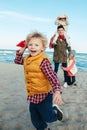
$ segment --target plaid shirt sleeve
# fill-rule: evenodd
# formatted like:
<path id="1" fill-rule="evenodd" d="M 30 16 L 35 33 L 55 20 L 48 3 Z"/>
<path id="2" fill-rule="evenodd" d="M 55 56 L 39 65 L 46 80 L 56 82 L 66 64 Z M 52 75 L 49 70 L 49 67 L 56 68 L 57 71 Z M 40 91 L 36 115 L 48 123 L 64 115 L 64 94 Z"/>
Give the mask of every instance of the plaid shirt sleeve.
<path id="1" fill-rule="evenodd" d="M 48 59 L 44 59 L 41 64 L 41 69 L 46 76 L 47 78 L 50 82 L 53 88 L 53 92 L 55 93 L 55 91 L 60 91 L 60 93 L 62 93 L 60 83 L 58 78 L 56 72 L 54 72 L 51 64 Z"/>
<path id="2" fill-rule="evenodd" d="M 19 50 L 16 51 L 16 56 L 14 60 L 14 63 L 17 64 L 23 65 L 23 54 L 21 54 L 20 55 Z"/>

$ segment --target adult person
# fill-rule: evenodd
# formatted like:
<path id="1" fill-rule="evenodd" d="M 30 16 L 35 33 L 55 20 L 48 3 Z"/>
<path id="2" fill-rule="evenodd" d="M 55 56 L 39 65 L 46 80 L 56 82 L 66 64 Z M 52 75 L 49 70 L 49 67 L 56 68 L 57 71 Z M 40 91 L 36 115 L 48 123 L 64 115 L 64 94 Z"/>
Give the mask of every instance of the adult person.
<path id="1" fill-rule="evenodd" d="M 56 36 L 55 33 L 50 40 L 49 48 L 54 48 L 53 56 L 54 66 L 54 70 L 57 74 L 58 71 L 59 65 L 61 62 L 62 66 L 63 67 L 67 67 L 67 50 L 68 52 L 71 51 L 71 47 L 70 44 L 68 44 L 67 40 L 64 34 L 65 30 L 63 26 L 61 25 L 60 24 L 57 28 L 57 30 L 58 36 L 56 41 L 54 40 Z M 64 71 L 64 82 L 65 82 L 63 86 L 66 87 L 67 87 L 67 79 L 68 81 L 67 77 L 68 79 L 67 72 L 68 71 Z"/>

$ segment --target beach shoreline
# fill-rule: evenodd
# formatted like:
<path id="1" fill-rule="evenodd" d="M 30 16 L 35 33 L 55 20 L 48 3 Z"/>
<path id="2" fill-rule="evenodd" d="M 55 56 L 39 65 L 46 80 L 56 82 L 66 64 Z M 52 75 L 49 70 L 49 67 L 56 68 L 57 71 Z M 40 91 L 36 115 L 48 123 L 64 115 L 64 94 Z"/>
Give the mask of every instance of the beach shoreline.
<path id="1" fill-rule="evenodd" d="M 31 120 L 30 122 L 30 117 L 28 108 L 28 104 L 26 100 L 27 97 L 26 92 L 24 78 L 23 66 L 22 65 L 18 65 L 11 63 L 4 63 L 0 62 L 0 130 L 35 130 L 35 129 L 32 125 Z M 64 103 L 60 106 L 64 113 L 66 117 L 66 119 L 62 122 L 60 122 L 58 121 L 54 123 L 48 124 L 52 129 L 53 130 L 87 130 L 87 108 L 87 72 L 83 71 L 78 71 L 76 78 L 77 82 L 77 86 L 73 87 L 65 88 L 62 87 L 62 95 Z M 62 86 L 63 83 L 63 74 L 61 70 L 59 70 L 58 76 Z"/>

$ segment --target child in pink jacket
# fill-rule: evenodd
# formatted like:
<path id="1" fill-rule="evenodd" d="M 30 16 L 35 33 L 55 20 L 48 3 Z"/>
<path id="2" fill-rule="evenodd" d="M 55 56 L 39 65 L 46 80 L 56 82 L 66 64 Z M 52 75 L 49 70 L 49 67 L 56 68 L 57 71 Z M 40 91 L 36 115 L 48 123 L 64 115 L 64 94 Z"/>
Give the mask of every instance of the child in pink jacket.
<path id="1" fill-rule="evenodd" d="M 71 50 L 69 53 L 67 61 L 67 67 L 62 67 L 63 70 L 68 72 L 68 85 L 75 85 L 76 87 L 76 82 L 75 84 L 76 80 L 75 76 L 77 72 L 77 68 L 75 60 L 75 50 Z"/>

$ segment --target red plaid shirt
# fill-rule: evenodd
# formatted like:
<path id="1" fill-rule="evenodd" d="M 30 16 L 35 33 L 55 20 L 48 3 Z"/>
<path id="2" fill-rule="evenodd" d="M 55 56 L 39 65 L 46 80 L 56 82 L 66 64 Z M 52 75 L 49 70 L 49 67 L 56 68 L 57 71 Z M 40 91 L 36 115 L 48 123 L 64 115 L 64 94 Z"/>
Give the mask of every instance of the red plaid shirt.
<path id="1" fill-rule="evenodd" d="M 53 89 L 49 92 L 51 94 L 55 93 L 55 91 L 60 91 L 60 93 L 62 93 L 59 80 L 56 73 L 53 71 L 51 64 L 48 60 L 49 59 L 43 59 L 43 60 L 40 66 L 42 71 L 50 82 L 52 86 Z M 29 96 L 27 97 L 27 101 L 30 102 L 37 104 L 43 101 L 44 99 L 45 101 L 45 99 L 48 94 L 48 93 L 44 93 L 40 94 L 35 94 L 31 96 Z M 23 64 L 23 58 L 21 54 L 20 55 L 19 51 L 16 51 L 16 57 L 14 61 L 16 64 Z"/>

